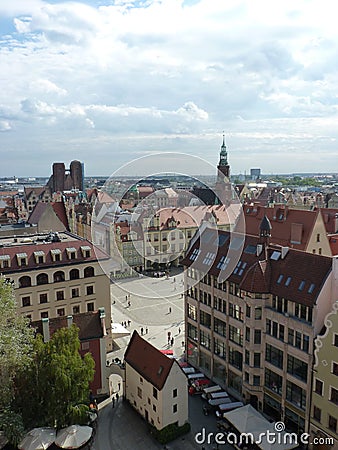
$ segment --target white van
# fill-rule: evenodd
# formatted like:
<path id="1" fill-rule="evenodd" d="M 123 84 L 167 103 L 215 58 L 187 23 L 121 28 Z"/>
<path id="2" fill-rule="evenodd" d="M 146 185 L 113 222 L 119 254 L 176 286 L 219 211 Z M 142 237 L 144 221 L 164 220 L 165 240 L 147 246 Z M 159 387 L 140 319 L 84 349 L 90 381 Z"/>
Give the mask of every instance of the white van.
<path id="1" fill-rule="evenodd" d="M 218 385 L 213 386 L 207 387 L 202 390 L 202 396 L 205 400 L 207 394 L 217 392 L 222 390 L 222 388 Z"/>
<path id="2" fill-rule="evenodd" d="M 216 412 L 217 417 L 222 418 L 224 417 L 224 413 L 228 412 L 234 409 L 244 406 L 242 402 L 233 402 L 229 403 L 223 404 L 225 405 L 220 404 L 217 411 Z"/>
<path id="3" fill-rule="evenodd" d="M 196 372 L 194 368 L 192 367 L 182 367 L 183 372 L 187 375 L 190 374 L 192 374 Z"/>
<path id="4" fill-rule="evenodd" d="M 195 380 L 205 378 L 205 375 L 202 373 L 191 373 L 193 374 L 188 374 L 187 377 L 189 382 L 191 382 Z"/>
<path id="5" fill-rule="evenodd" d="M 208 404 L 213 407 L 215 407 L 221 405 L 225 405 L 227 403 L 231 404 L 232 403 L 230 398 L 228 397 L 222 397 L 220 398 L 208 400 Z"/>
<path id="6" fill-rule="evenodd" d="M 206 396 L 207 400 L 212 400 L 223 397 L 229 397 L 229 394 L 225 391 L 219 391 L 215 392 L 212 392 L 207 394 Z"/>

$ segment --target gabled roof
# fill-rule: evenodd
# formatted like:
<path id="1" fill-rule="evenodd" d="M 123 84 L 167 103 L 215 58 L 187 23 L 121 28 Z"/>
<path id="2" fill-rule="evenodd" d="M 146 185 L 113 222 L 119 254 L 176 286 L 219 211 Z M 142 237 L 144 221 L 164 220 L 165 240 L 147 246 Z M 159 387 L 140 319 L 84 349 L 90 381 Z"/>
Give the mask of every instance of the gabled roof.
<path id="1" fill-rule="evenodd" d="M 125 361 L 145 379 L 159 390 L 162 390 L 172 367 L 175 362 L 174 359 L 169 358 L 141 337 L 139 335 L 135 329 L 124 356 Z"/>

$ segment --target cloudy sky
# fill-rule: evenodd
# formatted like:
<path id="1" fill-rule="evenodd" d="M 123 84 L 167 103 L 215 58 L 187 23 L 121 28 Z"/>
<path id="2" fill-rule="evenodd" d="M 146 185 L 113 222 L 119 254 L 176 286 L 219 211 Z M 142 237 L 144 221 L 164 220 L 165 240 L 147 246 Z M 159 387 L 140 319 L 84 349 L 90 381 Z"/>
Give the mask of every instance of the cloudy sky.
<path id="1" fill-rule="evenodd" d="M 109 175 L 127 162 L 145 155 L 168 151 L 195 155 L 205 159 L 213 166 L 217 164 L 223 129 L 225 131 L 232 173 L 242 173 L 258 166 L 265 173 L 338 171 L 337 139 L 338 135 L 338 29 L 331 2 L 326 0 L 124 0 L 49 1 L 35 0 L 0 0 L 0 176 L 49 175 L 53 161 L 69 162 L 73 159 L 84 161 L 87 175 Z"/>

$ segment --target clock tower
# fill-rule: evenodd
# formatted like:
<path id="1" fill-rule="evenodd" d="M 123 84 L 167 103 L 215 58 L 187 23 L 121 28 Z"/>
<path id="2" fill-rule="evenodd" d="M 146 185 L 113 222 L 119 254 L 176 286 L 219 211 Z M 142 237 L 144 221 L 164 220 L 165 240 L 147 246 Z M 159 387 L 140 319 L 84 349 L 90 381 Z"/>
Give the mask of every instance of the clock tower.
<path id="1" fill-rule="evenodd" d="M 219 163 L 217 167 L 218 170 L 217 175 L 217 182 L 220 183 L 229 182 L 230 180 L 230 167 L 228 163 L 227 154 L 227 150 L 225 142 L 225 136 L 223 133 L 223 141 L 221 147 Z"/>

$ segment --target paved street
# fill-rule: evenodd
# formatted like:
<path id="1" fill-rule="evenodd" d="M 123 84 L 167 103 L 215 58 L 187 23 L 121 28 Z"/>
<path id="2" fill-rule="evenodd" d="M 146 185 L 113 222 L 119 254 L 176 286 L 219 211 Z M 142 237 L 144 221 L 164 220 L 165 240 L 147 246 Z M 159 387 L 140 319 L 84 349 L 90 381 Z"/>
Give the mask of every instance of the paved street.
<path id="1" fill-rule="evenodd" d="M 130 320 L 130 326 L 126 328 L 132 333 L 135 328 L 140 334 L 143 327 L 143 337 L 160 349 L 172 348 L 177 359 L 183 356 L 184 350 L 182 343 L 184 339 L 184 315 L 183 298 L 181 294 L 183 290 L 183 274 L 177 274 L 168 278 L 142 278 L 120 281 L 111 285 L 113 322 L 121 323 Z M 122 391 L 120 391 L 120 400 L 113 405 L 110 399 L 100 405 L 98 429 L 92 446 L 93 450 L 154 450 L 166 448 L 154 440 L 148 431 L 147 424 L 127 403 L 122 400 Z M 202 409 L 203 403 L 199 396 L 189 397 L 189 420 L 193 430 L 187 435 L 168 444 L 167 448 L 171 450 L 192 450 L 201 449 L 210 450 L 217 447 L 215 445 L 206 443 L 197 445 L 194 439 L 195 434 L 202 431 L 203 427 L 209 432 L 217 432 L 215 415 L 204 416 Z M 117 349 L 109 355 L 108 359 L 118 358 L 122 359 L 130 336 L 116 339 Z M 174 347 L 168 346 L 167 334 L 169 330 L 174 338 Z M 232 447 L 223 445 L 221 449 L 227 449 Z"/>

